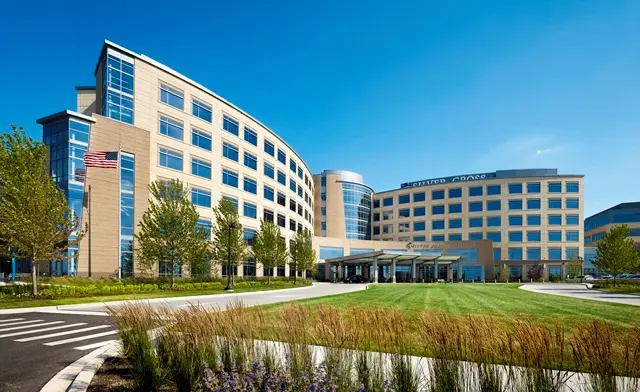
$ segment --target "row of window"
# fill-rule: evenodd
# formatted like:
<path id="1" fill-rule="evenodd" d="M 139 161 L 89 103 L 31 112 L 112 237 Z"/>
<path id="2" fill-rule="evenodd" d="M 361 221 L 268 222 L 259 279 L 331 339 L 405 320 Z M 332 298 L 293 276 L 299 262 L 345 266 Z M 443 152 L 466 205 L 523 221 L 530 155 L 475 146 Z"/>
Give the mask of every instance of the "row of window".
<path id="1" fill-rule="evenodd" d="M 487 217 L 472 217 L 468 218 L 468 228 L 494 227 L 498 227 L 502 226 L 502 216 L 489 216 Z M 541 226 L 541 215 L 512 215 L 507 218 L 508 225 L 512 227 L 523 226 L 526 219 L 526 226 Z M 558 226 L 563 225 L 563 216 L 559 214 L 547 216 L 547 224 L 550 226 Z M 566 214 L 564 217 L 564 225 L 568 225 L 575 226 L 579 225 L 579 215 Z M 448 219 L 449 224 L 449 228 L 463 228 L 463 220 L 459 218 Z M 445 225 L 445 220 L 432 220 L 432 229 L 444 229 Z M 414 231 L 424 230 L 426 223 L 425 221 L 413 221 Z M 397 227 L 409 227 L 411 222 L 399 223 Z"/>
<path id="2" fill-rule="evenodd" d="M 604 238 L 604 237 L 606 233 L 604 232 L 600 232 L 589 236 L 585 236 L 584 240 L 586 244 L 590 244 L 589 243 L 598 241 Z M 630 237 L 640 237 L 640 228 L 631 228 L 630 231 Z"/>
<path id="3" fill-rule="evenodd" d="M 522 242 L 526 239 L 527 242 L 539 242 L 542 240 L 541 235 L 541 231 L 509 231 L 507 235 L 509 242 Z M 468 236 L 468 240 L 478 240 L 489 239 L 497 243 L 502 242 L 502 233 L 497 231 L 495 232 L 470 232 Z M 426 231 L 426 226 L 424 222 L 415 222 L 412 231 L 409 223 L 403 223 L 398 225 L 398 232 L 401 233 L 409 232 Z M 385 225 L 381 226 L 374 226 L 373 235 L 388 234 L 393 234 L 394 230 L 394 225 Z M 565 230 L 564 241 L 571 242 L 579 242 L 579 231 L 575 230 Z M 547 231 L 547 240 L 551 242 L 559 242 L 563 241 L 562 231 Z M 444 230 L 445 226 L 444 221 L 433 221 L 431 230 Z M 448 228 L 453 229 L 461 228 L 461 222 L 454 220 L 450 220 Z M 453 233 L 449 235 L 457 236 L 458 234 Z M 459 234 L 461 238 L 463 234 Z"/>
<path id="4" fill-rule="evenodd" d="M 629 212 L 617 212 L 606 214 L 599 215 L 589 218 L 585 220 L 585 231 L 589 231 L 602 226 L 609 224 L 613 224 L 634 223 L 640 222 L 640 212 L 627 211 Z"/>
<path id="5" fill-rule="evenodd" d="M 541 182 L 524 183 L 513 183 L 507 184 L 507 194 L 522 194 L 526 186 L 526 194 L 537 194 L 541 193 Z M 468 197 L 476 197 L 485 195 L 498 195 L 502 194 L 502 185 L 473 186 L 466 188 Z M 415 192 L 398 195 L 398 204 L 407 204 L 412 202 L 422 202 L 426 200 L 426 192 Z M 566 193 L 579 193 L 579 182 L 564 182 L 564 188 Z M 548 193 L 562 193 L 562 182 L 548 182 L 547 189 Z M 448 194 L 448 198 L 461 198 L 463 193 L 463 188 L 451 188 L 447 190 Z M 431 200 L 441 200 L 445 199 L 445 190 L 431 190 Z M 383 207 L 394 205 L 394 196 L 381 198 Z M 380 199 L 374 201 L 374 208 L 380 208 Z"/>

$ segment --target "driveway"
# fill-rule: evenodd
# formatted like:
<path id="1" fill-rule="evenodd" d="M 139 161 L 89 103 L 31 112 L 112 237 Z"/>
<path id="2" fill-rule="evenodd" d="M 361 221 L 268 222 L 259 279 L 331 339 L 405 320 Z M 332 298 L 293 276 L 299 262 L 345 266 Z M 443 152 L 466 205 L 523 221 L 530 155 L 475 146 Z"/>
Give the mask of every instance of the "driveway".
<path id="1" fill-rule="evenodd" d="M 534 284 L 524 284 L 519 288 L 525 290 L 532 292 L 557 295 L 561 296 L 615 303 L 640 306 L 640 296 L 636 295 L 601 291 L 587 288 L 586 284 L 572 284 L 550 283 Z"/>

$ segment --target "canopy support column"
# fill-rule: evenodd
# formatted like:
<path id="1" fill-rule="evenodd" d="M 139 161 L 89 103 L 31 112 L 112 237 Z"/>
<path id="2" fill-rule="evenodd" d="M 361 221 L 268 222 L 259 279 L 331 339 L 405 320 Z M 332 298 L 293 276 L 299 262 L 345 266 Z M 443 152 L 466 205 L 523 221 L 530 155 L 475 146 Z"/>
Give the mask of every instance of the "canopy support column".
<path id="1" fill-rule="evenodd" d="M 373 279 L 372 283 L 378 283 L 378 258 L 377 256 L 373 258 Z"/>
<path id="2" fill-rule="evenodd" d="M 343 263 L 341 262 L 339 262 L 338 265 L 338 272 L 337 270 L 338 280 L 340 282 L 342 282 L 344 279 L 343 275 L 344 273 Z"/>
<path id="3" fill-rule="evenodd" d="M 416 262 L 414 258 L 412 261 L 412 267 L 411 265 L 412 270 L 411 275 L 413 284 L 417 282 L 416 269 Z"/>
<path id="4" fill-rule="evenodd" d="M 395 257 L 392 261 L 392 268 L 391 272 L 392 278 L 392 283 L 396 283 L 396 262 Z"/>
<path id="5" fill-rule="evenodd" d="M 437 258 L 435 259 L 434 260 L 434 264 L 433 268 L 434 268 L 433 274 L 433 278 L 434 282 L 438 283 L 438 262 Z"/>

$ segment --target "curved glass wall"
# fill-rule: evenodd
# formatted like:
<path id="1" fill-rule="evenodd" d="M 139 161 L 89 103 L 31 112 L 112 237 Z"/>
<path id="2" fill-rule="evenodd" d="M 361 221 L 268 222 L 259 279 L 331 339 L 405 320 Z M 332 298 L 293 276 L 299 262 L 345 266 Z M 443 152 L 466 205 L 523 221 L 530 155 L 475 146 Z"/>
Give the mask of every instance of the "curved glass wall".
<path id="1" fill-rule="evenodd" d="M 366 186 L 350 183 L 342 183 L 346 238 L 349 239 L 371 240 L 371 221 L 372 199 L 372 191 Z"/>

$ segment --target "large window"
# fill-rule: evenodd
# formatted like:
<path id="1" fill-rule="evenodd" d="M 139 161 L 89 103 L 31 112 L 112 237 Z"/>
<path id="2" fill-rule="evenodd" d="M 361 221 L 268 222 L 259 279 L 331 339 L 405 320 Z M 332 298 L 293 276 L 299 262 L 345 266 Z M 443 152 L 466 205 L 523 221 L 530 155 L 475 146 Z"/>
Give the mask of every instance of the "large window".
<path id="1" fill-rule="evenodd" d="M 510 183 L 509 185 L 508 183 L 508 188 L 509 194 L 521 194 L 523 189 L 522 184 L 523 183 Z"/>
<path id="2" fill-rule="evenodd" d="M 233 206 L 235 211 L 237 212 L 238 210 L 238 200 L 235 198 L 227 196 L 223 196 L 222 199 L 230 202 Z"/>
<path id="3" fill-rule="evenodd" d="M 565 259 L 568 260 L 573 260 L 578 258 L 579 256 L 579 248 L 571 247 L 567 247 L 565 250 Z"/>
<path id="4" fill-rule="evenodd" d="M 415 207 L 413 213 L 414 217 L 423 216 L 427 215 L 426 214 L 426 208 L 424 207 Z"/>
<path id="5" fill-rule="evenodd" d="M 211 179 L 211 163 L 206 161 L 201 160 L 196 158 L 191 158 L 191 168 L 192 174 L 201 177 Z"/>
<path id="6" fill-rule="evenodd" d="M 399 212 L 399 217 L 404 218 L 410 217 L 410 209 L 408 208 L 404 209 L 400 209 Z"/>
<path id="7" fill-rule="evenodd" d="M 487 188 L 487 195 L 500 195 L 501 193 L 501 186 L 499 185 L 488 185 Z"/>
<path id="8" fill-rule="evenodd" d="M 487 220 L 487 226 L 490 227 L 497 227 L 501 226 L 501 217 L 499 216 L 490 216 L 486 218 Z"/>
<path id="9" fill-rule="evenodd" d="M 183 170 L 183 157 L 182 153 L 178 152 L 165 148 L 159 148 L 159 166 L 181 171 Z"/>
<path id="10" fill-rule="evenodd" d="M 578 209 L 579 207 L 579 199 L 575 198 L 569 198 L 565 199 L 565 205 L 567 209 Z"/>
<path id="11" fill-rule="evenodd" d="M 540 193 L 541 191 L 541 186 L 540 182 L 530 182 L 532 183 L 527 183 L 527 193 L 532 194 Z"/>
<path id="12" fill-rule="evenodd" d="M 212 109 L 211 105 L 197 99 L 193 98 L 192 101 L 192 114 L 197 117 L 201 119 L 210 123 L 212 122 Z"/>
<path id="13" fill-rule="evenodd" d="M 472 217 L 474 218 L 469 218 L 469 227 L 482 227 L 483 225 L 483 218 L 481 217 Z"/>
<path id="14" fill-rule="evenodd" d="M 539 231 L 527 231 L 527 241 L 530 242 L 540 242 L 541 240 L 541 232 Z"/>
<path id="15" fill-rule="evenodd" d="M 286 174 L 283 172 L 279 170 L 277 172 L 277 179 L 278 183 L 279 183 L 286 186 Z"/>
<path id="16" fill-rule="evenodd" d="M 435 190 L 433 191 L 432 192 L 432 200 L 441 200 L 445 198 L 445 191 L 443 190 Z"/>
<path id="17" fill-rule="evenodd" d="M 548 192 L 551 193 L 561 193 L 562 191 L 562 183 L 560 182 L 549 182 L 548 185 Z"/>
<path id="18" fill-rule="evenodd" d="M 425 192 L 415 192 L 417 193 L 413 193 L 413 202 L 422 202 L 426 200 L 425 196 Z"/>
<path id="19" fill-rule="evenodd" d="M 238 162 L 238 148 L 234 145 L 230 143 L 226 142 L 223 142 L 223 156 L 234 161 Z"/>
<path id="20" fill-rule="evenodd" d="M 244 152 L 244 165 L 254 170 L 257 170 L 257 160 L 256 156 L 247 152 Z"/>
<path id="21" fill-rule="evenodd" d="M 266 221 L 274 223 L 274 215 L 273 211 L 266 209 L 264 209 L 263 212 L 263 219 Z"/>
<path id="22" fill-rule="evenodd" d="M 523 238 L 523 234 L 522 231 L 510 231 L 508 234 L 508 238 L 510 242 L 522 242 Z"/>
<path id="23" fill-rule="evenodd" d="M 245 126 L 244 129 L 244 140 L 255 146 L 257 146 L 258 141 L 257 134 L 256 132 L 249 128 Z"/>
<path id="24" fill-rule="evenodd" d="M 238 186 L 238 174 L 232 171 L 227 169 L 223 169 L 222 172 L 222 180 L 223 184 L 231 186 L 237 188 Z"/>
<path id="25" fill-rule="evenodd" d="M 577 182 L 567 182 L 565 185 L 567 194 L 568 193 L 579 193 L 579 183 Z"/>
<path id="26" fill-rule="evenodd" d="M 279 162 L 285 165 L 286 165 L 286 153 L 282 150 L 278 148 L 277 153 L 277 158 Z"/>
<path id="27" fill-rule="evenodd" d="M 445 235 L 432 235 L 432 241 L 435 242 L 443 242 L 445 237 L 443 236 Z"/>
<path id="28" fill-rule="evenodd" d="M 264 142 L 264 151 L 268 154 L 272 156 L 275 156 L 275 148 L 273 143 L 265 139 Z"/>
<path id="29" fill-rule="evenodd" d="M 414 231 L 422 231 L 426 230 L 426 225 L 424 221 L 419 221 L 421 222 L 415 222 L 413 223 Z"/>
<path id="30" fill-rule="evenodd" d="M 520 199 L 516 199 L 514 200 L 509 200 L 508 202 L 508 206 L 509 210 L 522 210 L 523 204 L 522 200 Z"/>
<path id="31" fill-rule="evenodd" d="M 435 230 L 445 229 L 445 224 L 444 220 L 435 220 L 433 221 L 432 222 L 432 229 Z"/>
<path id="32" fill-rule="evenodd" d="M 178 109 L 183 110 L 184 108 L 184 94 L 180 91 L 165 84 L 160 84 L 160 98 L 161 102 L 165 103 Z"/>
<path id="33" fill-rule="evenodd" d="M 490 240 L 495 243 L 500 243 L 501 241 L 501 233 L 499 232 L 487 232 L 486 235 L 487 239 Z"/>
<path id="34" fill-rule="evenodd" d="M 482 196 L 483 194 L 483 187 L 481 186 L 475 186 L 473 187 L 469 187 L 469 196 L 471 197 L 478 196 Z"/>
<path id="35" fill-rule="evenodd" d="M 484 239 L 483 238 L 483 233 L 481 232 L 473 232 L 469 233 L 469 240 L 475 241 Z"/>
<path id="36" fill-rule="evenodd" d="M 483 211 L 483 203 L 480 201 L 476 201 L 478 202 L 469 202 L 469 212 L 478 212 Z"/>
<path id="37" fill-rule="evenodd" d="M 223 128 L 224 130 L 237 136 L 239 135 L 239 130 L 238 121 L 226 115 L 223 115 Z"/>
<path id="38" fill-rule="evenodd" d="M 383 199 L 383 206 L 385 207 L 394 205 L 393 204 L 393 199 L 392 197 L 388 197 Z"/>
<path id="39" fill-rule="evenodd" d="M 533 247 L 535 248 L 527 248 L 527 260 L 541 260 L 541 248 L 537 247 Z"/>
<path id="40" fill-rule="evenodd" d="M 449 198 L 458 198 L 462 197 L 462 189 L 460 188 L 452 188 L 454 189 L 449 189 Z"/>
<path id="41" fill-rule="evenodd" d="M 273 188 L 266 185 L 264 185 L 263 188 L 263 194 L 265 199 L 272 201 L 274 201 L 274 197 L 275 197 Z"/>
<path id="42" fill-rule="evenodd" d="M 197 223 L 200 228 L 204 231 L 206 235 L 205 239 L 209 241 L 210 239 L 211 241 L 211 229 L 212 225 L 210 220 L 205 218 L 200 218 Z"/>
<path id="43" fill-rule="evenodd" d="M 578 225 L 579 223 L 579 216 L 577 215 L 566 215 L 565 218 L 565 224 L 568 225 Z"/>
<path id="44" fill-rule="evenodd" d="M 551 260 L 561 260 L 562 258 L 562 249 L 560 248 L 548 248 L 548 259 Z"/>
<path id="45" fill-rule="evenodd" d="M 501 248 L 493 248 L 493 253 L 494 261 L 499 261 L 502 259 L 501 254 Z"/>
<path id="46" fill-rule="evenodd" d="M 456 204 L 449 204 L 449 213 L 461 213 L 462 211 L 462 204 L 458 203 Z"/>
<path id="47" fill-rule="evenodd" d="M 164 116 L 160 116 L 159 125 L 160 129 L 160 133 L 166 136 L 179 140 L 183 140 L 183 126 L 182 122 Z"/>
<path id="48" fill-rule="evenodd" d="M 292 159 L 290 159 L 289 162 L 290 169 L 294 174 L 297 173 L 297 166 L 296 162 Z"/>
<path id="49" fill-rule="evenodd" d="M 449 228 L 461 228 L 462 226 L 462 220 L 460 219 L 449 219 Z"/>
<path id="50" fill-rule="evenodd" d="M 203 149 L 210 151 L 212 150 L 212 138 L 210 133 L 193 128 L 192 129 L 192 144 Z"/>
<path id="51" fill-rule="evenodd" d="M 102 114 L 109 118 L 131 124 L 134 122 L 134 59 L 117 52 L 109 48 L 107 52 L 107 56 L 102 68 Z"/>
<path id="52" fill-rule="evenodd" d="M 243 215 L 246 217 L 253 218 L 257 218 L 257 207 L 254 203 L 244 202 L 243 205 Z"/>
<path id="53" fill-rule="evenodd" d="M 548 215 L 548 224 L 550 225 L 557 226 L 562 224 L 562 215 L 558 214 L 556 215 Z"/>
<path id="54" fill-rule="evenodd" d="M 523 222 L 523 220 L 522 215 L 512 215 L 508 217 L 509 221 L 509 226 L 522 226 Z"/>
<path id="55" fill-rule="evenodd" d="M 551 209 L 561 209 L 562 207 L 562 199 L 558 199 L 548 199 L 548 208 Z"/>
<path id="56" fill-rule="evenodd" d="M 445 213 L 445 206 L 443 205 L 433 205 L 432 208 L 432 215 L 440 215 Z"/>
<path id="57" fill-rule="evenodd" d="M 206 190 L 196 188 L 192 188 L 191 193 L 191 200 L 194 205 L 202 207 L 211 208 L 211 192 Z"/>
<path id="58" fill-rule="evenodd" d="M 290 178 L 289 181 L 289 187 L 291 191 L 296 192 L 297 190 L 297 185 L 295 181 L 294 180 Z"/>
<path id="59" fill-rule="evenodd" d="M 332 247 L 320 246 L 319 251 L 319 259 L 324 260 L 344 256 L 344 248 L 340 247 Z"/>
<path id="60" fill-rule="evenodd" d="M 283 228 L 287 227 L 286 226 L 286 218 L 285 216 L 281 214 L 277 214 L 277 225 Z"/>
<path id="61" fill-rule="evenodd" d="M 275 173 L 274 166 L 266 162 L 264 162 L 263 165 L 263 174 L 268 177 L 273 179 L 274 177 L 275 179 Z"/>
<path id="62" fill-rule="evenodd" d="M 398 196 L 398 200 L 399 204 L 405 204 L 410 203 L 410 194 L 403 194 L 405 195 L 400 195 Z"/>
<path id="63" fill-rule="evenodd" d="M 565 240 L 568 242 L 578 242 L 579 240 L 579 232 L 577 231 L 565 231 Z"/>
<path id="64" fill-rule="evenodd" d="M 527 225 L 530 226 L 540 226 L 541 224 L 541 216 L 539 215 L 527 215 Z"/>
<path id="65" fill-rule="evenodd" d="M 501 209 L 501 201 L 499 200 L 491 200 L 486 202 L 487 210 L 490 211 L 500 211 Z"/>
<path id="66" fill-rule="evenodd" d="M 527 199 L 527 209 L 530 210 L 539 210 L 541 207 L 541 200 L 539 199 Z"/>
<path id="67" fill-rule="evenodd" d="M 257 184 L 255 180 L 247 177 L 245 175 L 244 180 L 243 187 L 244 191 L 254 194 L 257 194 Z"/>
<path id="68" fill-rule="evenodd" d="M 509 248 L 508 249 L 508 256 L 509 260 L 523 260 L 523 252 L 521 247 L 511 247 Z"/>
<path id="69" fill-rule="evenodd" d="M 548 241 L 553 242 L 558 242 L 562 241 L 562 232 L 560 231 L 549 231 L 548 234 Z"/>
<path id="70" fill-rule="evenodd" d="M 462 234 L 458 233 L 450 233 L 449 236 L 449 241 L 462 241 Z"/>

